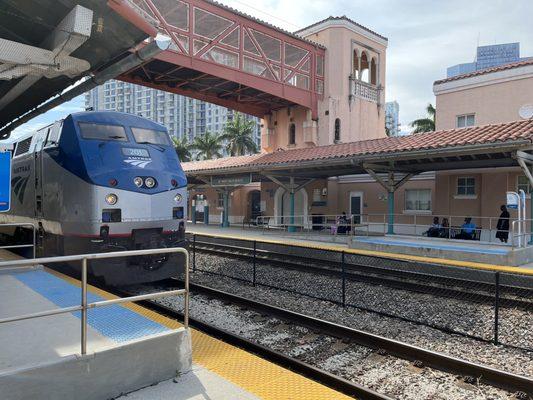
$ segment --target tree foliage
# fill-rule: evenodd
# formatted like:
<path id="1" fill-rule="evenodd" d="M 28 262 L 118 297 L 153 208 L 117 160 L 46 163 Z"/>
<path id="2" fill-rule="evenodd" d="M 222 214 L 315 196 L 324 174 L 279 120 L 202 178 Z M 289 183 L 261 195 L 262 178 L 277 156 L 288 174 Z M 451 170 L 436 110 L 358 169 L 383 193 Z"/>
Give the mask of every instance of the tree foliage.
<path id="1" fill-rule="evenodd" d="M 241 113 L 236 113 L 232 121 L 229 121 L 224 128 L 221 138 L 222 140 L 226 141 L 228 153 L 232 156 L 241 156 L 241 155 L 257 153 L 258 149 L 254 137 L 255 122 L 251 120 L 247 120 Z"/>
<path id="2" fill-rule="evenodd" d="M 435 124 L 436 110 L 434 106 L 430 103 L 426 108 L 426 112 L 427 116 L 424 118 L 418 119 L 412 122 L 411 122 L 410 126 L 414 128 L 413 133 L 417 133 L 430 132 L 435 131 Z"/>

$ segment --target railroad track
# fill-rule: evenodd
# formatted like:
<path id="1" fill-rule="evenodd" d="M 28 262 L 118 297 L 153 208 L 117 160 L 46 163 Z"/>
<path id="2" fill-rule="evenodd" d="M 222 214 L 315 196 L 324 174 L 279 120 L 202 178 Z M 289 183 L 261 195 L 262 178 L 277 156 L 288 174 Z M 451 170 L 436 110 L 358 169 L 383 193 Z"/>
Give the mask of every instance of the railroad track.
<path id="1" fill-rule="evenodd" d="M 190 288 L 193 293 L 204 295 L 289 322 L 329 336 L 354 343 L 375 350 L 381 355 L 386 354 L 413 362 L 420 367 L 426 366 L 441 371 L 464 377 L 465 381 L 479 381 L 517 394 L 517 398 L 527 399 L 529 395 L 533 398 L 533 379 L 457 358 L 384 337 L 266 304 L 204 286 L 190 283 Z M 191 324 L 197 328 L 231 343 L 249 350 L 328 385 L 347 394 L 369 399 L 388 398 L 353 383 L 320 370 L 315 367 L 269 349 L 229 332 L 221 330 L 196 319 L 192 319 Z M 173 318 L 180 317 L 180 313 L 174 309 L 154 302 L 144 302 L 145 306 Z M 181 286 L 182 282 L 175 279 L 170 279 L 159 283 L 171 288 Z M 121 295 L 132 295 L 124 291 Z"/>
<path id="2" fill-rule="evenodd" d="M 256 261 L 265 262 L 283 268 L 305 272 L 311 272 L 335 277 L 342 279 L 343 275 L 346 280 L 354 281 L 442 297 L 469 301 L 484 304 L 494 304 L 496 288 L 495 284 L 464 279 L 412 272 L 367 265 L 350 263 L 342 263 L 337 261 L 319 260 L 302 256 L 278 253 L 258 249 L 255 256 Z M 501 284 L 500 288 L 499 299 L 500 306 L 523 309 L 528 311 L 533 309 L 533 289 L 510 286 Z M 254 250 L 246 247 L 195 240 L 194 250 L 216 255 L 236 258 L 249 261 L 254 258 Z"/>
<path id="3" fill-rule="evenodd" d="M 365 387 L 322 370 L 310 364 L 258 344 L 240 336 L 207 323 L 193 317 L 189 316 L 189 325 L 209 335 L 220 339 L 228 343 L 255 354 L 274 363 L 301 374 L 313 380 L 349 396 L 363 400 L 393 400 L 392 398 Z M 175 320 L 183 321 L 183 313 L 173 308 L 158 303 L 153 301 L 139 301 L 138 304 Z M 100 287 L 103 289 L 121 297 L 131 296 L 132 293 L 116 287 Z M 176 285 L 176 280 L 168 280 L 171 284 Z"/>

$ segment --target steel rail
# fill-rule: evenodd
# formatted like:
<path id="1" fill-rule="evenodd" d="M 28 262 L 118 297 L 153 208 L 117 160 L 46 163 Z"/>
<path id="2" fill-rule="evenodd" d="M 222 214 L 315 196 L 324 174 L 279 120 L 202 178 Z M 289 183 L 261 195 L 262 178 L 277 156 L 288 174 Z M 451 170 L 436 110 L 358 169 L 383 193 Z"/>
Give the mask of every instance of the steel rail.
<path id="1" fill-rule="evenodd" d="M 313 317 L 239 296 L 197 284 L 190 284 L 191 291 L 214 297 L 260 311 L 276 317 L 291 321 L 335 337 L 348 339 L 360 345 L 378 350 L 383 350 L 392 355 L 406 360 L 422 362 L 426 366 L 442 371 L 464 376 L 479 378 L 479 380 L 494 386 L 515 392 L 523 392 L 533 397 L 533 379 L 528 377 L 500 370 L 492 367 L 451 356 L 385 337 Z"/>
<path id="2" fill-rule="evenodd" d="M 268 348 L 225 330 L 211 325 L 193 317 L 188 316 L 189 326 L 193 327 L 211 336 L 255 354 L 263 358 L 316 381 L 326 386 L 350 396 L 363 400 L 393 400 L 392 398 L 360 385 L 315 367 L 309 364 Z M 183 320 L 184 316 L 181 312 L 173 308 L 148 300 L 138 302 L 140 305 L 173 319 L 179 320 Z M 130 296 L 131 293 L 116 287 L 104 287 L 105 290 L 119 296 Z M 194 285 L 189 284 L 191 289 Z"/>
<path id="3" fill-rule="evenodd" d="M 345 277 L 350 280 L 388 286 L 393 288 L 460 300 L 493 305 L 495 296 L 488 293 L 494 293 L 496 287 L 491 283 L 471 281 L 464 279 L 389 269 L 361 264 L 351 263 L 346 263 Z M 341 278 L 342 274 L 340 267 L 341 263 L 333 260 L 320 260 L 321 264 L 326 262 L 329 266 L 316 266 L 316 259 L 303 256 L 279 253 L 266 250 L 257 250 L 257 258 L 285 268 L 306 272 L 313 272 Z M 196 250 L 246 259 L 253 258 L 253 249 L 245 247 L 196 240 Z M 509 298 L 501 299 L 506 307 L 512 307 L 524 309 L 531 309 L 533 305 L 532 301 Z M 521 291 L 528 294 L 528 298 L 533 299 L 533 290 L 526 288 L 516 288 L 511 286 L 501 285 L 502 293 L 514 293 Z M 464 287 L 466 289 L 476 289 L 475 293 L 463 290 L 450 288 L 450 286 Z M 431 280 L 433 284 L 420 282 Z M 402 282 L 392 278 L 402 278 Z M 221 250 L 214 248 L 218 246 Z"/>

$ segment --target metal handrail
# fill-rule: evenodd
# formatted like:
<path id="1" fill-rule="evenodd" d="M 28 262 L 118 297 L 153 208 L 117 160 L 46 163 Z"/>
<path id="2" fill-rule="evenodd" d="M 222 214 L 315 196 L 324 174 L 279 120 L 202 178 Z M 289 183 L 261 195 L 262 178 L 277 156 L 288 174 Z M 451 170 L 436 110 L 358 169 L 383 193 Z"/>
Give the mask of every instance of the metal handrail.
<path id="1" fill-rule="evenodd" d="M 488 241 L 493 242 L 493 234 L 497 229 L 497 222 L 500 217 L 477 216 L 442 214 L 427 214 L 405 213 L 403 214 L 392 214 L 395 218 L 394 226 L 399 227 L 405 227 L 413 233 L 408 232 L 403 234 L 419 236 L 422 229 L 428 229 L 431 225 L 433 218 L 438 217 L 440 220 L 447 219 L 449 226 L 442 228 L 449 232 L 444 238 L 451 238 L 452 231 L 461 227 L 457 221 L 469 218 L 480 223 L 474 230 L 479 233 L 488 232 Z M 287 222 L 291 217 L 290 215 L 278 216 L 258 216 L 256 220 L 256 224 L 264 229 L 267 228 L 276 228 L 285 229 L 289 227 L 298 227 L 305 231 L 313 226 L 329 227 L 335 223 L 313 223 L 312 219 L 315 215 L 307 215 L 294 215 L 295 222 L 292 224 Z M 361 214 L 346 214 L 349 226 L 366 227 L 368 236 L 372 227 L 382 227 L 384 236 L 387 232 L 388 220 L 389 214 L 385 213 L 365 213 Z M 319 217 L 331 220 L 338 220 L 342 215 L 328 214 L 324 214 Z M 354 220 L 355 216 L 359 219 L 359 223 L 355 224 Z M 511 218 L 509 218 L 510 223 L 517 218 Z"/>
<path id="2" fill-rule="evenodd" d="M 511 241 L 511 245 L 513 248 L 518 247 L 525 247 L 533 245 L 533 241 L 528 242 L 527 237 L 531 237 L 532 233 L 526 229 L 528 223 L 533 227 L 533 219 L 523 219 L 519 220 L 511 221 L 511 232 L 510 237 Z"/>
<path id="3" fill-rule="evenodd" d="M 12 245 L 4 246 L 0 246 L 0 249 L 6 249 L 25 248 L 32 247 L 32 258 L 35 259 L 36 257 L 36 229 L 34 223 L 1 223 L 0 228 L 7 227 L 31 227 L 32 231 L 32 244 Z"/>
<path id="4" fill-rule="evenodd" d="M 36 259 L 26 259 L 0 262 L 0 268 L 5 267 L 23 268 L 40 264 L 60 263 L 76 261 L 82 261 L 81 280 L 81 298 L 80 305 L 44 311 L 0 319 L 0 324 L 74 312 L 81 311 L 81 355 L 87 354 L 87 310 L 121 303 L 155 299 L 175 295 L 184 295 L 184 326 L 186 330 L 189 325 L 189 252 L 184 248 L 164 248 L 162 249 L 150 249 L 76 255 L 53 257 L 47 257 Z M 162 292 L 158 292 L 140 295 L 87 303 L 87 266 L 89 260 L 105 259 L 121 257 L 128 257 L 165 254 L 182 253 L 185 257 L 185 270 L 184 289 L 180 289 Z"/>

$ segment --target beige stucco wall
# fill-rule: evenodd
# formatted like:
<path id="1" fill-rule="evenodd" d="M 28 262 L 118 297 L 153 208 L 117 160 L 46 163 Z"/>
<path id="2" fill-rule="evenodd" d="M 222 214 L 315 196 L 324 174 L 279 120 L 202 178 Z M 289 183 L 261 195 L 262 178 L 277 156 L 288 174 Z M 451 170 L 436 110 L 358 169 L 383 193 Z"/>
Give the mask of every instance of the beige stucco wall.
<path id="1" fill-rule="evenodd" d="M 487 217 L 493 217 L 492 224 L 495 224 L 496 220 L 500 213 L 500 206 L 506 202 L 506 191 L 517 191 L 518 176 L 524 175 L 518 168 L 501 168 L 484 171 L 446 172 L 438 173 L 436 177 L 436 186 L 438 193 L 434 209 L 435 215 L 454 215 L 459 216 L 486 217 L 485 219 L 476 219 L 474 222 L 478 225 L 488 229 L 489 227 L 489 221 Z M 457 177 L 474 177 L 476 180 L 476 196 L 473 198 L 466 199 L 456 195 L 457 191 Z M 530 214 L 530 202 L 529 197 L 526 200 L 526 208 L 528 219 Z M 516 217 L 516 211 L 510 210 L 512 217 Z M 453 221 L 454 224 L 460 224 L 461 218 Z"/>
<path id="2" fill-rule="evenodd" d="M 448 93 L 436 94 L 436 108 L 437 112 L 436 125 L 436 130 L 447 129 L 452 129 L 456 127 L 456 116 L 475 113 L 475 125 L 482 125 L 509 122 L 521 119 L 517 111 L 525 104 L 533 104 L 533 75 L 526 78 L 506 81 L 498 83 L 493 83 L 482 86 L 467 86 Z"/>
<path id="3" fill-rule="evenodd" d="M 310 111 L 300 106 L 280 109 L 264 117 L 262 131 L 262 150 L 268 152 L 274 151 L 279 148 L 301 148 L 334 143 L 334 129 L 335 119 L 339 118 L 341 122 L 341 142 L 348 142 L 385 137 L 385 110 L 386 46 L 344 27 L 330 27 L 306 37 L 311 40 L 324 45 L 327 49 L 325 60 L 325 83 L 324 94 L 318 101 L 318 121 L 312 121 Z M 367 53 L 371 60 L 373 56 L 377 61 L 377 86 L 381 86 L 380 97 L 378 103 L 355 97 L 350 102 L 350 82 L 349 78 L 352 73 L 354 48 Z M 290 122 L 296 125 L 296 145 L 289 145 L 288 131 Z M 304 129 L 309 133 L 304 136 Z"/>

